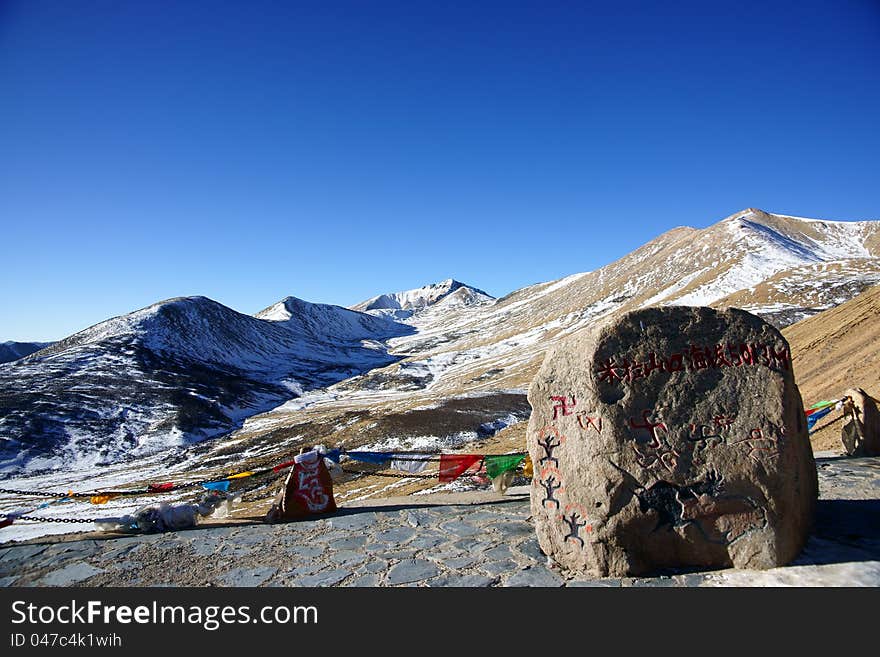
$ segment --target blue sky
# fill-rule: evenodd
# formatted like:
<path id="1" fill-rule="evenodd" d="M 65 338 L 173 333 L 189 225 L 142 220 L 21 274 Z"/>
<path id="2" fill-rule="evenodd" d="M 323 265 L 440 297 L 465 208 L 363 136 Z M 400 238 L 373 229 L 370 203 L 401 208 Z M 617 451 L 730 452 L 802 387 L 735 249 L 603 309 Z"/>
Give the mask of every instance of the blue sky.
<path id="1" fill-rule="evenodd" d="M 775 2 L 374 2 L 163 2 L 0 0 L 0 236 L 0 340 L 51 340 L 167 297 L 202 294 L 250 314 L 287 295 L 345 306 L 375 295 L 454 277 L 499 296 L 526 285 L 598 268 L 676 225 L 706 226 L 748 206 L 801 216 L 846 220 L 879 219 L 880 4 L 874 0 Z"/>

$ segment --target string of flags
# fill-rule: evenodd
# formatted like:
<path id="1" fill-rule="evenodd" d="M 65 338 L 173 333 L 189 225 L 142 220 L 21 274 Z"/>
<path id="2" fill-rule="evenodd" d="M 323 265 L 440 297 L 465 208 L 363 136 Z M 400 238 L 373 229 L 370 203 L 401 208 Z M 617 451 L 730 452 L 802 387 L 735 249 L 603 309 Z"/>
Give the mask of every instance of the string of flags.
<path id="1" fill-rule="evenodd" d="M 440 463 L 436 475 L 442 484 L 454 481 L 476 466 L 481 473 L 483 469 L 490 480 L 523 465 L 524 476 L 532 476 L 531 460 L 526 453 L 494 455 L 464 454 L 442 454 L 422 452 L 380 452 L 332 449 L 321 451 L 322 456 L 339 464 L 343 455 L 353 460 L 416 475 L 423 472 L 429 463 Z M 0 528 L 8 526 L 18 519 L 55 504 L 84 499 L 95 505 L 101 505 L 118 498 L 154 495 L 195 487 L 226 494 L 234 481 L 279 472 L 294 465 L 295 460 L 288 460 L 271 467 L 249 470 L 228 475 L 222 478 L 178 483 L 173 482 L 151 483 L 142 489 L 101 491 L 77 493 L 70 491 L 63 493 L 40 491 L 15 490 L 0 488 L 0 493 L 54 498 L 33 507 L 0 514 Z M 355 474 L 373 474 L 364 472 Z"/>
<path id="2" fill-rule="evenodd" d="M 439 462 L 437 476 L 440 483 L 448 483 L 454 481 L 476 466 L 481 470 L 485 469 L 486 476 L 490 479 L 494 479 L 505 472 L 516 469 L 520 464 L 528 460 L 528 455 L 524 453 L 493 455 L 465 454 L 440 454 L 405 452 L 399 453 L 356 451 L 342 452 L 352 460 L 413 474 L 422 473 L 430 462 Z"/>
<path id="3" fill-rule="evenodd" d="M 474 474 L 485 472 L 485 476 L 494 481 L 506 473 L 522 466 L 523 476 L 533 477 L 533 465 L 527 453 L 514 453 L 495 455 L 463 454 L 442 454 L 423 452 L 388 452 L 332 449 L 321 451 L 322 456 L 338 464 L 344 455 L 352 460 L 417 476 L 425 471 L 429 463 L 439 463 L 438 470 L 435 475 L 420 475 L 424 477 L 437 476 L 440 483 L 451 483 L 469 471 L 474 470 Z M 90 493 L 74 493 L 71 489 L 65 493 L 0 489 L 0 493 L 53 498 L 35 506 L 0 514 L 0 528 L 8 526 L 21 518 L 36 520 L 28 517 L 32 513 L 54 505 L 86 498 L 91 504 L 101 505 L 118 498 L 160 494 L 198 486 L 204 489 L 227 494 L 233 481 L 280 472 L 294 465 L 296 460 L 290 459 L 271 467 L 243 471 L 215 479 L 178 483 L 172 482 L 152 483 L 141 489 L 129 490 L 98 491 Z M 822 400 L 805 409 L 808 432 L 812 433 L 818 421 L 832 412 L 842 408 L 846 398 L 838 400 Z M 345 471 L 354 474 L 378 474 L 374 473 Z"/>
<path id="4" fill-rule="evenodd" d="M 515 453 L 496 455 L 462 454 L 440 454 L 424 452 L 388 452 L 332 449 L 322 451 L 322 456 L 338 464 L 343 455 L 352 460 L 415 475 L 424 472 L 429 463 L 440 463 L 436 475 L 440 483 L 448 483 L 454 481 L 477 465 L 480 472 L 485 471 L 485 475 L 492 480 L 522 465 L 524 477 L 533 477 L 533 465 L 527 453 Z M 233 481 L 279 472 L 293 466 L 296 461 L 291 459 L 267 468 L 249 470 L 228 475 L 218 479 L 176 483 L 172 482 L 152 483 L 142 489 L 130 490 L 99 491 L 90 493 L 57 492 L 13 490 L 0 488 L 0 493 L 54 498 L 33 507 L 0 514 L 0 528 L 9 526 L 17 519 L 53 505 L 85 498 L 92 504 L 101 505 L 118 498 L 160 494 L 198 486 L 211 491 L 227 493 Z M 846 398 L 838 400 L 821 400 L 805 410 L 808 432 L 812 433 L 818 421 L 832 412 L 842 408 Z M 356 472 L 352 474 L 376 474 Z"/>

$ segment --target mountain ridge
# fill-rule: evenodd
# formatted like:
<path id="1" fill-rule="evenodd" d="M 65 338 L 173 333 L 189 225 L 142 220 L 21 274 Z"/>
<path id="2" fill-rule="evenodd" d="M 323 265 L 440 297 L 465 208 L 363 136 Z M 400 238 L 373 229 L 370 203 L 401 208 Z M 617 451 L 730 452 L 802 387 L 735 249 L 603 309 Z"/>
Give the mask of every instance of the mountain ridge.
<path id="1" fill-rule="evenodd" d="M 204 296 L 170 298 L 97 324 L 18 361 L 0 366 L 0 452 L 7 469 L 56 452 L 88 465 L 178 447 L 231 430 L 244 417 L 269 408 L 319 384 L 323 386 L 393 360 L 381 344 L 387 338 L 410 330 L 364 314 L 362 327 L 372 326 L 376 333 L 320 340 L 308 327 L 336 316 L 344 326 L 357 313 L 338 307 L 299 303 L 299 323 L 271 321 L 242 314 Z M 319 318 L 302 317 L 311 312 Z"/>
<path id="2" fill-rule="evenodd" d="M 7 341 L 0 344 L 0 364 L 7 362 L 11 362 L 27 356 L 52 344 L 51 342 L 27 342 Z"/>
<path id="3" fill-rule="evenodd" d="M 124 485 L 174 476 L 189 480 L 216 477 L 246 467 L 269 467 L 305 446 L 319 444 L 368 449 L 466 449 L 489 453 L 521 450 L 525 423 L 531 411 L 524 392 L 548 348 L 605 316 L 649 305 L 698 301 L 719 307 L 732 302 L 783 326 L 841 303 L 880 279 L 880 222 L 832 223 L 773 215 L 752 209 L 736 213 L 706 228 L 675 227 L 604 267 L 533 285 L 494 299 L 453 279 L 410 290 L 411 308 L 378 308 L 363 312 L 286 297 L 251 317 L 202 297 L 180 297 L 101 323 L 25 359 L 0 366 L 0 454 L 5 461 L 0 475 L 9 485 L 49 490 Z M 347 475 L 335 488 L 341 502 L 467 485 Z M 131 502 L 109 502 L 107 513 L 132 512 Z M 76 514 L 79 504 L 58 506 L 58 514 Z"/>
<path id="4" fill-rule="evenodd" d="M 396 307 L 356 311 L 382 295 L 348 309 L 287 297 L 250 317 L 203 297 L 177 297 L 95 325 L 17 363 L 0 366 L 0 433 L 8 478 L 30 473 L 31 481 L 55 482 L 48 471 L 75 460 L 62 444 L 87 457 L 79 464 L 112 474 L 117 460 L 143 454 L 166 468 L 186 462 L 197 472 L 252 458 L 268 460 L 305 444 L 330 443 L 352 446 L 465 446 L 486 439 L 485 425 L 498 434 L 514 436 L 529 411 L 524 392 L 548 347 L 607 315 L 656 304 L 698 302 L 718 306 L 732 301 L 783 326 L 841 302 L 880 279 L 880 222 L 836 223 L 791 218 L 752 209 L 736 213 L 706 228 L 675 227 L 604 267 L 516 290 L 498 300 L 452 278 L 399 294 Z M 58 452 L 64 457 L 25 466 L 29 456 Z M 134 324 L 148 329 L 114 333 L 113 326 L 130 329 Z"/>

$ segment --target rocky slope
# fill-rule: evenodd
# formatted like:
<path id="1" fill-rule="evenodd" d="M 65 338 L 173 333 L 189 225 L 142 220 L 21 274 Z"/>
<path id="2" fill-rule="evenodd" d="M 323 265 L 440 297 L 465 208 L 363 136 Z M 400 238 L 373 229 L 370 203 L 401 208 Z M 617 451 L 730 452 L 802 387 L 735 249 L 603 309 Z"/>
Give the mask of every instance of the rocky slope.
<path id="1" fill-rule="evenodd" d="M 861 388 L 874 397 L 880 399 L 880 286 L 875 286 L 839 306 L 786 328 L 782 332 L 791 345 L 795 374 L 806 407 L 822 400 L 840 399 L 848 388 Z M 841 451 L 839 412 L 834 412 L 819 422 L 811 440 L 815 449 Z"/>

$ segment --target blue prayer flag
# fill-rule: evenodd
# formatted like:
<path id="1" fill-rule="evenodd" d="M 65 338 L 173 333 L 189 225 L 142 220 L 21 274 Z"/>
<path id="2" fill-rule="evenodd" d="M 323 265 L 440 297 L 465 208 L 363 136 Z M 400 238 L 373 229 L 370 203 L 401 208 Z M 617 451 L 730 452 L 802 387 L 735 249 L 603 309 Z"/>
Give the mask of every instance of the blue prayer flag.
<path id="1" fill-rule="evenodd" d="M 378 464 L 380 465 L 389 462 L 393 454 L 389 453 L 358 451 L 345 452 L 351 458 L 358 461 L 369 463 Z"/>
<path id="2" fill-rule="evenodd" d="M 817 411 L 806 417 L 808 431 L 811 431 L 818 420 L 827 415 L 834 409 L 830 407 Z"/>

